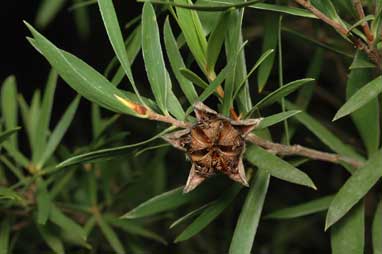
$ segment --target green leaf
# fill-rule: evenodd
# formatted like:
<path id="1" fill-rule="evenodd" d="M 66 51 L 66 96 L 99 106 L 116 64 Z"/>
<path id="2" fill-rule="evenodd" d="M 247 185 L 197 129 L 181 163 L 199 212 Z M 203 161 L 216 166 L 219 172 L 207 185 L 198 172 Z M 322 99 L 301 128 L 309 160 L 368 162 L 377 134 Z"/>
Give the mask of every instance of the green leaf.
<path id="1" fill-rule="evenodd" d="M 16 80 L 14 76 L 10 76 L 6 78 L 2 85 L 0 94 L 1 98 L 1 104 L 2 116 L 5 122 L 5 128 L 9 130 L 9 129 L 13 129 L 17 127 L 18 110 L 17 107 L 17 93 Z M 10 143 L 13 147 L 17 148 L 17 136 L 10 137 Z"/>
<path id="2" fill-rule="evenodd" d="M 218 199 L 214 201 L 214 203 L 209 206 L 179 235 L 177 237 L 174 242 L 176 243 L 187 240 L 197 234 L 206 227 L 217 217 L 222 213 L 235 198 L 240 191 L 242 187 L 238 184 L 235 183 L 233 186 L 221 195 Z"/>
<path id="3" fill-rule="evenodd" d="M 372 238 L 373 250 L 373 254 L 382 254 L 382 240 L 381 242 L 382 236 L 382 201 L 380 200 L 378 204 L 377 208 L 375 212 L 373 221 L 372 226 Z"/>
<path id="4" fill-rule="evenodd" d="M 255 71 L 270 55 L 274 53 L 274 51 L 275 50 L 271 49 L 263 53 L 258 59 L 252 68 L 246 76 L 240 83 L 237 87 L 236 92 L 235 90 L 233 98 L 237 98 L 235 97 L 242 91 L 246 84 L 248 80 Z"/>
<path id="5" fill-rule="evenodd" d="M 47 190 L 45 182 L 41 179 L 38 180 L 37 183 L 37 223 L 40 224 L 44 225 L 48 219 L 50 214 L 51 209 L 51 205 L 52 205 L 50 196 Z"/>
<path id="6" fill-rule="evenodd" d="M 345 104 L 340 108 L 334 117 L 333 120 L 334 121 L 347 115 L 350 114 L 364 106 L 364 105 L 368 103 L 378 96 L 382 91 L 382 76 L 379 76 L 379 77 L 371 81 L 365 85 L 349 98 Z"/>
<path id="7" fill-rule="evenodd" d="M 293 166 L 285 161 L 259 147 L 253 145 L 248 148 L 245 155 L 246 159 L 252 164 L 266 171 L 273 176 L 280 179 L 293 183 L 309 187 L 316 189 L 316 187 L 308 175 Z"/>
<path id="8" fill-rule="evenodd" d="M 254 179 L 250 189 L 248 193 L 237 223 L 235 229 L 234 234 L 232 238 L 229 250 L 229 254 L 240 254 L 251 253 L 251 251 L 257 230 L 259 222 L 263 207 L 264 202 L 268 188 L 270 177 L 268 173 L 265 170 L 259 169 Z"/>
<path id="9" fill-rule="evenodd" d="M 16 201 L 22 205 L 26 205 L 26 200 L 18 193 L 9 188 L 4 187 L 0 187 L 0 200 L 3 199 L 7 199 Z"/>
<path id="10" fill-rule="evenodd" d="M 37 227 L 39 232 L 46 243 L 51 249 L 54 253 L 59 254 L 63 254 L 65 253 L 64 246 L 60 238 L 56 237 L 54 233 L 49 230 L 48 226 L 45 226 L 37 224 Z"/>
<path id="11" fill-rule="evenodd" d="M 5 149 L 14 160 L 25 168 L 29 168 L 27 167 L 30 166 L 30 162 L 29 161 L 26 157 L 26 156 L 22 154 L 19 150 L 14 147 L 8 142 L 4 142 L 3 145 L 3 146 Z"/>
<path id="12" fill-rule="evenodd" d="M 275 12 L 292 15 L 295 16 L 309 18 L 317 19 L 317 17 L 313 14 L 305 9 L 278 5 L 266 3 L 256 3 L 248 7 L 260 10 L 265 10 Z"/>
<path id="13" fill-rule="evenodd" d="M 325 211 L 329 208 L 330 204 L 334 197 L 334 195 L 330 195 L 324 197 L 293 206 L 288 207 L 286 208 L 280 209 L 271 213 L 266 216 L 267 219 L 287 219 L 296 218 L 320 212 Z"/>
<path id="14" fill-rule="evenodd" d="M 234 67 L 238 57 L 246 44 L 247 43 L 244 43 L 237 52 L 236 58 L 231 58 L 227 65 L 223 68 L 217 76 L 215 80 L 211 82 L 208 86 L 202 93 L 199 97 L 199 101 L 203 102 L 205 100 L 213 93 L 214 93 L 219 85 L 226 79 L 227 75 L 231 72 Z"/>
<path id="15" fill-rule="evenodd" d="M 202 4 L 184 4 L 175 2 L 171 2 L 158 0 L 138 0 L 138 2 L 147 2 L 155 4 L 159 4 L 173 6 L 180 8 L 188 9 L 192 10 L 201 11 L 212 12 L 225 11 L 234 9 L 241 8 L 248 6 L 254 3 L 260 1 L 258 0 L 251 0 L 247 2 L 240 3 L 234 4 L 230 4 L 222 2 L 221 1 L 219 5 L 206 4 L 200 3 Z"/>
<path id="16" fill-rule="evenodd" d="M 142 48 L 145 65 L 145 67 L 151 88 L 159 107 L 161 108 L 162 112 L 167 113 L 167 99 L 169 92 L 171 89 L 171 83 L 168 81 L 166 76 L 167 72 L 162 54 L 162 50 L 160 42 L 159 31 L 158 26 L 156 20 L 155 11 L 150 3 L 145 3 L 143 8 L 142 17 Z"/>
<path id="17" fill-rule="evenodd" d="M 315 80 L 310 78 L 305 78 L 288 83 L 269 94 L 257 103 L 256 104 L 253 108 L 248 114 L 249 116 L 256 110 L 270 105 L 278 101 L 297 90 L 298 89 L 302 86 L 311 82 Z"/>
<path id="18" fill-rule="evenodd" d="M 173 126 L 168 128 L 149 139 L 141 142 L 129 145 L 122 146 L 94 151 L 92 152 L 79 155 L 67 159 L 56 166 L 56 169 L 58 169 L 75 165 L 80 164 L 92 162 L 99 160 L 108 160 L 125 154 L 133 148 L 150 142 L 160 137 L 169 131 L 173 130 Z"/>
<path id="19" fill-rule="evenodd" d="M 351 212 L 344 217 L 341 221 L 334 225 L 331 231 L 331 248 L 333 254 L 350 254 L 348 253 L 357 254 L 364 254 L 364 239 L 365 235 L 364 208 L 363 201 L 357 205 L 357 206 L 353 208 Z"/>
<path id="20" fill-rule="evenodd" d="M 8 218 L 3 218 L 0 227 L 0 254 L 8 254 L 9 252 L 10 233 L 11 229 L 10 224 L 10 222 Z"/>
<path id="21" fill-rule="evenodd" d="M 277 46 L 279 26 L 279 15 L 275 14 L 267 14 L 265 18 L 264 31 L 262 51 L 263 53 L 269 50 L 274 50 Z M 262 92 L 267 82 L 272 70 L 274 63 L 275 55 L 273 54 L 267 58 L 259 68 L 258 73 L 257 79 L 258 87 L 259 92 Z"/>
<path id="22" fill-rule="evenodd" d="M 325 14 L 331 19 L 337 22 L 346 27 L 346 26 L 339 16 L 334 5 L 333 4 L 331 0 L 311 0 L 310 3 L 319 10 Z"/>
<path id="23" fill-rule="evenodd" d="M 209 40 L 208 38 L 207 53 L 207 72 L 214 72 L 216 63 L 220 54 L 224 42 L 226 31 L 227 23 L 229 15 L 227 14 L 223 14 L 220 18 L 217 25 L 216 26 L 210 35 Z"/>
<path id="24" fill-rule="evenodd" d="M 369 154 L 373 153 L 377 150 L 379 146 L 380 134 L 379 109 L 379 105 L 377 97 L 375 98 L 358 110 L 352 113 L 351 116 L 354 123 L 355 124 Z M 351 70 L 350 74 L 347 81 L 347 88 L 346 90 L 347 98 L 349 98 L 366 84 L 369 82 L 372 76 L 372 69 L 355 69 Z M 360 57 L 361 52 L 357 52 L 356 57 L 353 62 L 353 64 L 360 59 L 365 59 L 366 56 Z"/>
<path id="25" fill-rule="evenodd" d="M 97 222 L 103 234 L 115 252 L 115 253 L 120 254 L 126 253 L 124 249 L 123 245 L 120 240 L 119 240 L 117 235 L 113 229 L 104 219 L 101 215 L 97 215 Z"/>
<path id="26" fill-rule="evenodd" d="M 89 37 L 91 32 L 90 15 L 89 10 L 86 8 L 76 8 L 78 9 L 73 9 L 74 21 L 76 25 L 77 31 L 80 38 L 84 41 L 85 41 L 90 38 Z M 79 4 L 83 3 L 83 0 L 73 0 L 74 4 L 76 3 Z"/>
<path id="27" fill-rule="evenodd" d="M 282 27 L 282 31 L 288 33 L 288 34 L 300 39 L 304 41 L 305 45 L 309 45 L 306 42 L 313 46 L 317 46 L 321 48 L 335 53 L 346 57 L 352 60 L 354 56 L 352 54 L 342 50 L 337 47 L 336 47 L 323 43 L 318 39 L 310 37 L 305 35 L 300 32 L 288 27 Z M 308 76 L 311 77 L 315 77 L 313 76 Z"/>
<path id="28" fill-rule="evenodd" d="M 140 97 L 139 93 L 136 87 L 132 72 L 131 70 L 130 63 L 126 50 L 124 42 L 118 21 L 117 17 L 112 0 L 99 0 L 98 5 L 100 10 L 104 25 L 106 29 L 110 42 L 117 57 L 134 90 L 135 94 L 138 96 L 140 103 L 144 105 L 143 101 Z"/>
<path id="29" fill-rule="evenodd" d="M 224 84 L 224 93 L 223 102 L 221 108 L 221 113 L 224 115 L 229 116 L 229 112 L 233 105 L 233 94 L 235 89 L 237 85 L 236 76 L 236 68 L 239 61 L 239 57 L 242 52 L 240 48 L 240 40 L 242 32 L 241 30 L 242 22 L 242 15 L 241 11 L 231 11 L 226 15 L 227 23 L 227 27 L 230 27 L 232 29 L 226 29 L 225 32 L 226 39 L 225 40 L 225 45 L 227 62 L 233 62 L 232 67 L 230 67 Z"/>
<path id="30" fill-rule="evenodd" d="M 363 18 L 358 20 L 358 21 L 348 28 L 349 33 L 350 32 L 357 27 L 362 25 L 367 22 L 375 19 L 375 16 L 373 15 L 368 15 L 364 17 Z"/>
<path id="31" fill-rule="evenodd" d="M 177 21 L 181 29 L 182 33 L 191 52 L 199 66 L 202 71 L 206 74 L 208 74 L 205 69 L 207 61 L 206 59 L 207 43 L 203 29 L 200 20 L 196 11 L 192 10 L 183 9 L 179 7 L 176 7 Z M 174 3 L 178 4 L 182 4 L 193 5 L 192 0 L 175 0 Z"/>
<path id="32" fill-rule="evenodd" d="M 181 55 L 174 35 L 171 28 L 168 17 L 167 17 L 165 22 L 164 29 L 164 39 L 167 55 L 169 59 L 173 72 L 183 92 L 191 105 L 195 103 L 198 97 L 198 96 L 192 83 L 183 76 L 180 71 L 181 68 L 186 68 Z"/>
<path id="33" fill-rule="evenodd" d="M 192 71 L 186 68 L 180 68 L 179 70 L 181 74 L 182 75 L 188 80 L 192 82 L 194 84 L 201 88 L 205 89 L 209 86 L 207 82 L 202 79 L 202 78 Z"/>
<path id="34" fill-rule="evenodd" d="M 214 203 L 212 202 L 210 202 L 194 210 L 193 210 L 185 215 L 181 217 L 172 223 L 169 227 L 169 229 L 171 229 L 184 222 L 199 214 L 208 207 L 212 204 Z"/>
<path id="35" fill-rule="evenodd" d="M 95 70 L 84 62 L 70 53 L 60 50 L 39 33 L 27 23 L 26 24 L 34 36 L 34 40 L 29 40 L 50 63 L 62 78 L 75 90 L 86 98 L 106 108 L 119 113 L 123 113 L 138 116 L 127 104 L 116 98 L 116 96 L 130 103 L 130 101 L 123 93 L 112 85 L 108 80 Z"/>
<path id="36" fill-rule="evenodd" d="M 83 228 L 71 219 L 62 213 L 56 206 L 52 204 L 50 213 L 49 220 L 58 226 L 71 235 L 72 235 L 81 239 L 82 240 L 86 240 L 86 233 Z"/>
<path id="37" fill-rule="evenodd" d="M 35 22 L 37 26 L 41 29 L 42 29 L 49 25 L 51 21 L 55 18 L 59 11 L 64 7 L 66 0 L 42 0 L 38 8 L 37 14 Z"/>
<path id="38" fill-rule="evenodd" d="M 364 197 L 367 193 L 375 184 L 382 176 L 382 149 L 372 155 L 365 165 L 364 167 L 358 168 L 355 172 L 344 184 L 336 195 L 331 204 L 328 211 L 326 218 L 326 224 L 325 228 L 327 229 L 335 223 L 345 215 L 358 201 Z"/>
<path id="39" fill-rule="evenodd" d="M 132 65 L 138 55 L 139 51 L 141 50 L 142 38 L 142 26 L 138 25 L 131 33 L 129 37 L 127 38 L 125 42 L 126 48 L 126 53 L 130 63 L 130 65 Z M 115 86 L 118 86 L 124 78 L 125 74 L 124 68 L 120 65 L 119 67 L 112 78 L 111 81 Z M 112 68 L 113 62 L 117 62 L 117 58 L 113 58 L 109 65 L 104 72 L 106 77 L 110 71 L 108 68 Z"/>
<path id="40" fill-rule="evenodd" d="M 190 202 L 197 196 L 198 190 L 197 190 L 186 195 L 183 192 L 183 187 L 180 187 L 164 193 L 163 193 L 152 198 L 146 201 L 127 213 L 120 218 L 125 219 L 134 219 L 148 216 L 156 214 L 162 212 L 170 210 Z"/>
<path id="41" fill-rule="evenodd" d="M 263 119 L 261 121 L 258 127 L 255 128 L 257 129 L 262 129 L 267 128 L 273 125 L 283 121 L 299 113 L 301 113 L 301 111 L 297 110 L 292 110 L 290 111 L 283 112 L 270 116 L 266 117 Z"/>
<path id="42" fill-rule="evenodd" d="M 305 112 L 302 112 L 294 116 L 300 122 L 307 128 L 315 135 L 326 145 L 335 152 L 339 154 L 363 161 L 364 159 L 358 154 L 349 146 L 343 143 L 337 136 L 332 133 L 324 126 L 318 121 Z M 285 100 L 285 104 L 288 110 L 299 110 L 299 108 L 293 104 Z"/>
<path id="43" fill-rule="evenodd" d="M 57 148 L 70 125 L 74 117 L 78 107 L 80 100 L 81 96 L 77 96 L 71 103 L 68 107 L 55 128 L 52 133 L 50 137 L 44 152 L 41 158 L 37 163 L 36 167 L 38 168 L 42 168 L 46 162 L 51 156 Z"/>
<path id="44" fill-rule="evenodd" d="M 352 63 L 350 67 L 349 68 L 350 70 L 357 69 L 363 69 L 367 68 L 367 69 L 371 68 L 375 68 L 376 66 L 370 62 L 367 56 L 362 51 L 358 50 L 357 50 Z"/>
<path id="45" fill-rule="evenodd" d="M 142 225 L 131 220 L 122 220 L 113 216 L 106 214 L 105 216 L 104 214 L 104 219 L 109 223 L 115 227 L 117 227 L 133 235 L 140 236 L 149 239 L 154 240 L 163 244 L 167 244 L 166 240 L 160 235 L 147 229 Z"/>
<path id="46" fill-rule="evenodd" d="M 50 72 L 47 82 L 44 94 L 43 99 L 39 113 L 38 122 L 33 134 L 34 138 L 31 140 L 33 141 L 32 146 L 32 154 L 33 152 L 32 161 L 35 165 L 39 159 L 40 161 L 42 154 L 46 148 L 46 144 L 48 135 L 50 131 L 49 128 L 50 123 L 55 91 L 58 77 L 54 69 L 53 68 Z"/>
<path id="47" fill-rule="evenodd" d="M 20 127 L 16 127 L 16 128 L 2 132 L 0 134 L 0 144 L 4 142 L 7 138 L 11 136 L 17 132 L 21 129 Z"/>

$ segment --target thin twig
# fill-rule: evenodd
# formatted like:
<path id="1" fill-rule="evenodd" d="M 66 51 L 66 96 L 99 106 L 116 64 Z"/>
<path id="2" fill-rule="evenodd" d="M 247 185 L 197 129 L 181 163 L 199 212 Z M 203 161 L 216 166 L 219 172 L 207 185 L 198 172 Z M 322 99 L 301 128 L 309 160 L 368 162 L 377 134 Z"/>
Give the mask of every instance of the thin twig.
<path id="1" fill-rule="evenodd" d="M 360 167 L 364 165 L 364 163 L 355 159 L 343 156 L 336 154 L 323 152 L 318 150 L 316 150 L 299 145 L 292 145 L 290 146 L 272 142 L 259 137 L 251 133 L 246 138 L 247 141 L 269 150 L 278 155 L 285 156 L 296 155 L 306 157 L 314 160 L 318 160 L 325 161 L 337 164 L 346 163 L 356 168 Z M 148 118 L 152 120 L 159 121 L 172 124 L 174 126 L 181 128 L 190 128 L 193 124 L 186 122 L 177 120 L 170 116 L 159 115 L 159 114 L 152 112 Z"/>
<path id="2" fill-rule="evenodd" d="M 369 45 L 367 44 L 362 40 L 356 36 L 353 35 L 348 29 L 338 22 L 334 20 L 333 20 L 327 16 L 322 12 L 312 5 L 311 5 L 310 1 L 306 0 L 295 0 L 295 3 L 296 2 L 313 13 L 316 17 L 320 19 L 335 29 L 337 32 L 351 40 L 355 47 L 365 52 L 368 56 L 370 60 L 377 64 L 380 69 L 381 67 L 381 63 L 380 61 L 381 57 L 378 52 L 374 49 L 369 47 Z"/>
<path id="3" fill-rule="evenodd" d="M 374 37 L 372 33 L 371 32 L 368 22 L 365 21 L 362 25 L 362 26 L 364 33 L 368 40 L 369 46 L 371 45 L 374 40 Z M 356 10 L 358 15 L 361 20 L 365 18 L 365 15 L 361 1 L 362 0 L 353 0 L 353 4 Z"/>
<path id="4" fill-rule="evenodd" d="M 147 111 L 146 114 L 148 119 L 152 120 L 157 121 L 168 123 L 174 126 L 181 128 L 189 128 L 193 125 L 191 123 L 180 121 L 168 115 L 161 115 L 152 111 Z"/>
<path id="5" fill-rule="evenodd" d="M 248 141 L 262 147 L 267 149 L 278 155 L 287 156 L 293 155 L 297 155 L 309 158 L 314 160 L 318 160 L 325 161 L 337 164 L 345 163 L 350 165 L 356 168 L 363 166 L 364 164 L 363 162 L 347 157 L 336 154 L 323 152 L 309 148 L 299 145 L 294 145 L 290 146 L 272 142 L 257 136 L 251 133 L 247 137 L 247 141 Z"/>

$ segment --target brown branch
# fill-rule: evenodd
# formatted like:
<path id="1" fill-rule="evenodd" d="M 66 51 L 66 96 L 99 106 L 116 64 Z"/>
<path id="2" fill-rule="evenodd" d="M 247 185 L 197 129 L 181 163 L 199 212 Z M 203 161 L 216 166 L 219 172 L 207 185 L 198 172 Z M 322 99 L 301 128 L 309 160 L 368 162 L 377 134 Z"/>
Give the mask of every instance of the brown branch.
<path id="1" fill-rule="evenodd" d="M 272 142 L 257 136 L 253 134 L 249 134 L 247 137 L 247 141 L 248 141 L 271 151 L 278 155 L 286 156 L 295 155 L 306 157 L 314 160 L 318 160 L 325 161 L 337 164 L 345 163 L 350 165 L 356 168 L 363 166 L 364 164 L 363 162 L 350 158 L 336 154 L 324 152 L 305 147 L 299 145 L 295 145 L 289 146 L 277 143 Z"/>
<path id="2" fill-rule="evenodd" d="M 364 33 L 368 40 L 369 45 L 369 47 L 374 40 L 374 37 L 372 33 L 371 32 L 368 22 L 365 21 L 362 25 L 362 26 Z M 362 0 L 353 0 L 353 4 L 355 8 L 360 19 L 364 19 L 365 17 L 365 15 L 361 1 Z"/>
<path id="3" fill-rule="evenodd" d="M 161 115 L 157 113 L 150 110 L 149 109 L 146 113 L 148 119 L 152 120 L 157 121 L 168 123 L 174 126 L 181 128 L 188 128 L 192 126 L 192 124 L 187 122 L 181 121 L 178 120 L 168 115 Z"/>
<path id="4" fill-rule="evenodd" d="M 336 154 L 324 152 L 301 146 L 302 145 L 294 145 L 290 146 L 272 142 L 259 137 L 251 133 L 246 138 L 247 141 L 253 143 L 257 145 L 273 152 L 278 155 L 285 156 L 296 155 L 306 157 L 314 160 L 318 160 L 325 161 L 337 164 L 345 163 L 350 165 L 356 168 L 363 166 L 364 164 L 363 162 L 350 158 Z M 169 116 L 160 115 L 151 111 L 148 118 L 151 120 L 159 121 L 172 124 L 174 126 L 181 128 L 190 128 L 193 124 L 186 122 L 177 120 Z"/>
<path id="5" fill-rule="evenodd" d="M 350 40 L 351 40 L 355 47 L 365 52 L 372 61 L 377 64 L 380 69 L 381 67 L 381 57 L 378 52 L 374 49 L 369 47 L 369 45 L 367 44 L 359 38 L 353 35 L 348 29 L 338 22 L 334 20 L 333 20 L 327 16 L 322 12 L 312 5 L 311 5 L 310 1 L 306 0 L 295 0 L 295 2 L 296 2 L 313 13 L 316 17 L 320 19 L 335 29 L 336 31 Z"/>

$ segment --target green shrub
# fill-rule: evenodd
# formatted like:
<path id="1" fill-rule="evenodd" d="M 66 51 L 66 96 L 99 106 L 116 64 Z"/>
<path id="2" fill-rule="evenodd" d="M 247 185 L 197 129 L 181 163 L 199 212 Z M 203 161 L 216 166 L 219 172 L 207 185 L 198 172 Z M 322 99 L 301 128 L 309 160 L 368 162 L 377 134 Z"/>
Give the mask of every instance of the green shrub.
<path id="1" fill-rule="evenodd" d="M 25 22 L 32 36 L 27 40 L 52 66 L 44 91 L 36 90 L 29 102 L 17 91 L 16 78 L 12 76 L 5 80 L 1 88 L 0 157 L 0 253 L 175 253 L 287 253 L 327 253 L 329 248 L 325 234 L 330 235 L 331 253 L 382 253 L 382 206 L 380 188 L 382 172 L 381 128 L 382 82 L 381 69 L 382 1 L 319 0 L 271 1 L 233 1 L 147 0 L 142 2 L 142 13 L 135 15 L 127 25 L 128 35 L 124 37 L 117 16 L 127 12 L 115 8 L 112 0 L 74 1 L 77 25 L 83 37 L 87 38 L 89 21 L 86 10 L 97 5 L 111 46 L 116 54 L 102 74 L 78 57 L 59 48 L 31 25 Z M 247 145 L 243 155 L 249 189 L 222 176 L 212 177 L 189 193 L 183 193 L 189 162 L 166 142 L 173 131 L 194 128 L 196 120 L 192 113 L 197 102 L 206 103 L 237 129 L 248 127 L 247 119 L 258 119 L 251 134 L 244 135 Z M 64 138 L 78 110 L 81 98 L 91 101 L 91 140 L 87 145 Z M 58 76 L 78 93 L 53 127 L 51 121 Z M 39 28 L 44 28 L 64 5 L 66 1 L 43 1 L 36 22 Z M 135 133 L 144 130 L 151 138 L 134 144 Z M 136 78 L 135 68 L 145 69 L 148 78 Z M 293 66 L 295 58 L 301 58 L 308 66 Z M 133 66 L 138 56 L 143 58 L 144 66 Z M 333 63 L 343 68 L 345 75 L 332 69 Z M 302 50 L 310 55 L 290 53 Z M 122 121 L 128 125 L 127 129 L 120 126 Z M 332 86 L 322 86 L 327 81 Z"/>

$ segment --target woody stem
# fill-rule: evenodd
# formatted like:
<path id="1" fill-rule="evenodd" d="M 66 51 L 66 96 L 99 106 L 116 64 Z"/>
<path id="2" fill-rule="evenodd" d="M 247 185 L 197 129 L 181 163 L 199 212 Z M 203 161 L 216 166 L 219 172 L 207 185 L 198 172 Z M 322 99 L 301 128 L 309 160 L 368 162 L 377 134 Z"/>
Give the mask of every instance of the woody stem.
<path id="1" fill-rule="evenodd" d="M 257 145 L 273 152 L 278 155 L 287 155 L 285 156 L 296 155 L 306 157 L 314 160 L 318 160 L 325 161 L 337 164 L 345 163 L 350 165 L 356 168 L 363 166 L 364 164 L 363 162 L 347 157 L 336 154 L 323 152 L 309 148 L 299 145 L 294 145 L 290 146 L 272 142 L 255 135 L 251 133 L 247 136 L 246 140 Z"/>

